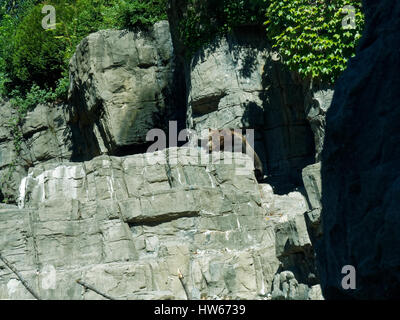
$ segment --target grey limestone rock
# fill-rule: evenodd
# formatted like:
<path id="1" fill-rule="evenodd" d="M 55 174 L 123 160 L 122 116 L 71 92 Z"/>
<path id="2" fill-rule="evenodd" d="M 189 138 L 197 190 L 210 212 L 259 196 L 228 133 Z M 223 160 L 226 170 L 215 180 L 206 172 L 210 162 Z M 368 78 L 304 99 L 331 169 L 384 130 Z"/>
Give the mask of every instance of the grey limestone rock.
<path id="1" fill-rule="evenodd" d="M 307 209 L 305 200 L 300 193 L 283 198 L 270 192 L 266 197 L 279 198 L 275 205 L 281 209 L 280 214 L 267 213 L 263 206 L 263 192 L 256 183 L 250 158 L 239 153 L 232 164 L 222 162 L 229 158 L 227 153 L 210 156 L 200 149 L 172 148 L 161 152 L 122 157 L 101 156 L 82 163 L 49 163 L 36 165 L 22 181 L 19 202 L 20 208 L 3 205 L 0 209 L 0 249 L 3 255 L 10 260 L 41 297 L 48 299 L 101 299 L 93 292 L 84 290 L 74 281 L 78 279 L 117 299 L 188 299 L 178 277 L 178 270 L 183 273 L 191 299 L 268 299 L 272 294 L 274 278 L 281 268 L 288 271 L 300 262 L 294 255 L 302 255 L 310 245 L 301 217 Z M 0 267 L 0 298 L 21 299 L 31 298 L 25 289 L 7 268 Z M 310 270 L 295 270 L 293 274 L 296 290 L 289 294 L 284 293 L 284 298 L 303 298 L 316 284 L 302 278 Z M 295 209 L 293 199 L 297 199 L 304 204 Z M 290 247 L 284 243 L 292 243 L 297 249 Z"/>
<path id="2" fill-rule="evenodd" d="M 174 73 L 174 61 L 173 50 L 168 21 L 157 22 L 150 30 L 136 32 L 125 30 L 104 30 L 91 34 L 82 40 L 70 62 L 70 88 L 69 95 L 77 115 L 76 120 L 83 135 L 87 139 L 93 141 L 97 148 L 93 155 L 122 153 L 126 148 L 146 145 L 146 135 L 149 130 L 155 128 L 165 129 L 168 116 L 175 111 L 172 96 Z"/>
<path id="3" fill-rule="evenodd" d="M 326 114 L 332 102 L 334 92 L 333 85 L 323 84 L 320 83 L 316 84 L 308 81 L 304 81 L 304 85 L 305 103 L 305 110 L 307 119 L 309 122 L 314 135 L 315 149 L 315 158 L 317 162 L 321 160 L 321 154 L 323 149 L 325 133 L 326 121 Z"/>
<path id="4" fill-rule="evenodd" d="M 200 133 L 207 128 L 220 129 L 225 128 L 254 130 L 254 148 L 263 162 L 264 171 L 270 178 L 269 183 L 274 185 L 285 182 L 288 186 L 281 186 L 286 194 L 295 187 L 301 185 L 301 170 L 306 166 L 313 163 L 315 158 L 314 135 L 305 109 L 312 93 L 304 91 L 304 83 L 283 65 L 269 44 L 264 33 L 257 30 L 238 29 L 233 33 L 218 39 L 195 54 L 186 68 L 186 85 L 188 92 L 187 102 L 188 108 L 187 121 L 188 127 Z M 323 134 L 314 120 L 314 115 L 309 114 L 313 121 L 313 127 L 318 139 L 322 139 Z"/>
<path id="5" fill-rule="evenodd" d="M 2 192 L 20 207 L 0 205 L 0 251 L 44 299 L 101 299 L 95 292 L 86 291 L 76 283 L 77 278 L 118 299 L 322 299 L 312 245 L 313 233 L 308 234 L 309 220 L 318 225 L 321 193 L 318 164 L 303 171 L 305 191 L 301 181 L 301 170 L 315 159 L 313 131 L 322 139 L 324 131 L 315 131 L 312 122 L 324 114 L 328 99 L 323 98 L 318 106 L 322 111 L 306 111 L 310 97 L 304 94 L 303 84 L 276 59 L 263 34 L 240 31 L 220 39 L 196 55 L 185 70 L 187 97 L 178 89 L 176 71 L 180 66 L 176 62 L 168 23 L 163 21 L 146 31 L 138 32 L 107 30 L 91 34 L 81 42 L 70 64 L 71 72 L 70 105 L 37 106 L 27 117 L 21 129 L 24 136 L 21 155 L 17 157 L 10 135 L 9 121 L 14 112 L 7 103 L 0 103 L 4 115 L 0 120 L 0 175 L 4 176 L 10 164 L 18 158 L 11 187 L 2 182 Z M 250 158 L 243 154 L 219 153 L 208 154 L 200 148 L 171 148 L 154 153 L 142 154 L 147 131 L 156 127 L 162 128 L 177 110 L 175 98 L 181 95 L 188 101 L 188 129 L 235 127 L 256 129 L 255 146 L 272 180 L 262 184 L 257 183 Z M 0 263 L 0 299 L 31 299 L 29 294 L 11 272 Z M 178 270 L 184 274 L 189 298 L 178 277 Z M 277 189 L 277 182 L 290 184 L 288 193 Z M 319 101 L 318 91 L 310 96 Z M 233 156 L 235 163 L 227 163 Z"/>
<path id="6" fill-rule="evenodd" d="M 69 124 L 70 120 L 70 113 L 67 105 L 59 104 L 39 105 L 32 111 L 28 112 L 25 122 L 17 130 L 22 134 L 22 140 L 18 142 L 22 151 L 18 154 L 16 150 L 16 139 L 12 133 L 14 129 L 12 123 L 16 117 L 16 112 L 9 102 L 0 102 L 1 117 L 0 122 L 0 175 L 1 179 L 0 188 L 4 200 L 15 203 L 21 179 L 27 174 L 28 169 L 40 163 L 51 162 L 61 162 L 70 160 L 73 156 L 74 150 L 71 128 Z"/>

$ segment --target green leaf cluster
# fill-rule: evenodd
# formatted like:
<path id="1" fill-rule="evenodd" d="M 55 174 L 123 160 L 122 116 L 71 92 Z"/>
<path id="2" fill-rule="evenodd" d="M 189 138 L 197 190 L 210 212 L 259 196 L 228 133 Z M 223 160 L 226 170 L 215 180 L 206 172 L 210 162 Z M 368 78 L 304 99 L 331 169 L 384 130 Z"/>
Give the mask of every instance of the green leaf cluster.
<path id="1" fill-rule="evenodd" d="M 35 85 L 42 89 L 55 92 L 57 98 L 66 99 L 68 84 L 68 67 L 69 61 L 75 51 L 76 47 L 83 38 L 93 32 L 103 29 L 122 29 L 149 26 L 162 19 L 166 19 L 167 0 L 51 0 L 45 1 L 25 0 L 23 7 L 20 2 L 17 7 L 18 13 L 9 11 L 10 3 L 0 2 L 0 13 L 0 95 L 10 95 L 11 91 L 16 89 L 20 92 L 22 98 Z M 56 28 L 44 30 L 42 26 L 42 19 L 46 16 L 41 11 L 45 4 L 54 5 L 56 12 Z"/>
<path id="2" fill-rule="evenodd" d="M 74 52 L 77 44 L 87 35 L 100 29 L 145 27 L 165 18 L 169 0 L 54 0 L 50 1 L 30 0 L 0 0 L 0 95 L 10 95 L 12 90 L 17 90 L 23 98 L 35 84 L 42 90 L 46 90 L 59 99 L 65 99 L 68 86 L 68 63 Z M 236 27 L 252 25 L 261 26 L 265 24 L 268 38 L 284 58 L 283 62 L 303 76 L 333 82 L 345 68 L 348 59 L 353 55 L 364 25 L 364 18 L 361 12 L 361 0 L 187 0 L 185 14 L 179 25 L 180 37 L 190 55 L 220 35 L 226 34 Z M 41 23 L 44 16 L 40 10 L 46 3 L 56 7 L 57 21 L 56 29 L 43 30 Z M 345 30 L 342 26 L 342 21 L 347 14 L 342 10 L 347 4 L 356 7 L 356 28 Z"/>
<path id="3" fill-rule="evenodd" d="M 120 27 L 125 28 L 131 29 L 141 27 L 148 27 L 161 20 L 167 20 L 167 12 L 168 0 L 142 0 L 140 1 L 121 1 L 119 5 L 119 13 L 118 18 L 120 21 Z"/>
<path id="4" fill-rule="evenodd" d="M 264 18 L 266 7 L 264 0 L 187 0 L 186 10 L 184 16 L 179 25 L 179 32 L 180 38 L 187 50 L 189 56 L 206 44 L 210 42 L 215 38 L 229 32 L 234 28 L 239 26 L 262 25 Z"/>
<path id="5" fill-rule="evenodd" d="M 23 139 L 22 126 L 28 112 L 33 110 L 37 105 L 46 103 L 54 100 L 57 96 L 56 92 L 51 90 L 41 89 L 38 85 L 34 84 L 29 91 L 24 94 L 17 90 L 13 90 L 10 95 L 11 97 L 10 101 L 13 107 L 16 111 L 16 115 L 12 118 L 10 120 L 11 133 L 13 138 L 15 150 L 18 156 L 20 154 L 22 141 Z"/>
<path id="6" fill-rule="evenodd" d="M 362 12 L 361 0 L 187 0 L 187 8 L 179 27 L 180 36 L 189 56 L 205 45 L 211 42 L 214 38 L 229 32 L 235 27 L 250 25 L 265 25 L 267 36 L 271 41 L 273 47 L 277 49 L 283 58 L 283 62 L 302 76 L 333 83 L 346 67 L 348 59 L 353 56 L 364 26 L 364 16 Z M 347 19 L 349 12 L 345 9 L 348 5 L 355 7 L 355 28 L 343 28 L 342 21 Z"/>
<path id="7" fill-rule="evenodd" d="M 266 14 L 267 19 L 266 24 L 268 36 L 275 47 L 279 50 L 284 62 L 293 70 L 305 77 L 316 79 L 333 83 L 346 67 L 348 59 L 355 55 L 355 49 L 364 26 L 364 17 L 361 10 L 361 0 L 270 0 Z M 350 12 L 343 9 L 349 5 L 353 6 L 356 10 L 355 15 L 355 28 L 351 29 L 343 28 L 342 22 Z"/>

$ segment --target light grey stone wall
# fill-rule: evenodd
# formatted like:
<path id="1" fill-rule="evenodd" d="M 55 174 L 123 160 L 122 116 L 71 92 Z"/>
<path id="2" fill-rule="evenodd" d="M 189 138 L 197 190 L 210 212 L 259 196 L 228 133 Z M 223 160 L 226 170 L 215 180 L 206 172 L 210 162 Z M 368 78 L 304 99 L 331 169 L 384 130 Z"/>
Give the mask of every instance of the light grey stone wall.
<path id="1" fill-rule="evenodd" d="M 318 196 L 312 178 L 314 171 L 304 171 L 305 191 L 299 182 L 286 193 L 277 192 L 275 181 L 285 185 L 294 175 L 301 180 L 301 168 L 314 161 L 313 129 L 321 141 L 323 134 L 307 122 L 322 115 L 307 104 L 319 94 L 306 95 L 301 81 L 285 70 L 259 34 L 244 34 L 223 38 L 193 59 L 187 80 L 188 128 L 195 129 L 232 127 L 256 129 L 255 146 L 269 173 L 277 177 L 270 183 L 257 184 L 251 160 L 243 154 L 235 154 L 241 164 L 218 163 L 219 158 L 230 159 L 231 153 L 214 153 L 211 160 L 201 164 L 201 159 L 211 157 L 202 150 L 182 148 L 167 149 L 155 154 L 141 154 L 119 157 L 99 154 L 137 153 L 136 146 L 145 147 L 144 138 L 148 130 L 165 123 L 177 109 L 173 98 L 186 93 L 176 89 L 176 65 L 167 22 L 160 22 L 150 32 L 102 31 L 91 35 L 81 42 L 71 62 L 71 106 L 39 106 L 29 113 L 22 129 L 24 136 L 21 157 L 16 156 L 10 133 L 9 121 L 14 115 L 9 103 L 0 103 L 4 115 L 0 120 L 0 175 L 5 175 L 11 162 L 18 160 L 16 168 L 8 182 L 2 180 L 2 193 L 20 206 L 0 205 L 0 251 L 44 299 L 99 299 L 95 293 L 83 290 L 75 281 L 79 279 L 118 299 L 187 299 L 178 277 L 178 268 L 183 274 L 192 299 L 321 299 L 312 244 L 314 233 L 308 234 L 309 219 L 321 209 L 314 204 Z M 0 262 L 0 299 L 30 299 L 30 295 L 12 273 Z M 319 214 L 313 221 L 313 227 L 319 229 Z M 239 175 L 237 169 L 245 164 L 246 168 Z"/>
<path id="2" fill-rule="evenodd" d="M 149 130 L 155 128 L 165 128 L 168 119 L 174 111 L 173 95 L 178 93 L 173 91 L 174 69 L 173 49 L 168 21 L 157 22 L 149 31 L 134 32 L 126 30 L 103 30 L 92 34 L 82 40 L 70 62 L 70 88 L 69 95 L 77 115 L 77 121 L 85 138 L 92 141 L 97 147 L 95 156 L 101 154 L 114 154 L 124 148 L 146 144 L 146 135 Z"/>
<path id="3" fill-rule="evenodd" d="M 202 150 L 179 148 L 148 155 L 135 155 L 121 158 L 102 156 L 83 163 L 45 164 L 35 167 L 22 182 L 19 208 L 4 205 L 0 210 L 0 251 L 21 273 L 43 299 L 96 299 L 101 298 L 92 292 L 86 292 L 75 282 L 78 278 L 117 299 L 187 299 L 178 277 L 178 268 L 183 274 L 192 299 L 222 299 L 271 299 L 274 280 L 277 273 L 292 267 L 282 257 L 305 252 L 310 245 L 304 221 L 304 213 L 308 208 L 304 197 L 299 193 L 292 194 L 283 199 L 273 193 L 270 186 L 257 186 L 249 157 L 238 153 L 234 164 L 225 164 L 215 156 L 203 164 L 199 161 L 207 156 Z M 0 299 L 31 298 L 22 285 L 6 267 L 0 267 Z M 302 290 L 296 297 L 302 299 L 311 299 L 313 284 L 303 282 L 302 276 L 312 271 L 298 272 L 294 270 Z M 274 204 L 274 210 L 268 212 L 265 201 Z M 47 270 L 55 270 L 56 278 L 52 280 Z M 149 165 L 147 159 L 157 160 L 158 164 Z M 175 150 L 177 157 L 175 165 L 172 157 Z M 237 168 L 242 168 L 241 175 L 237 174 Z M 296 203 L 302 204 L 295 211 Z M 226 158 L 229 154 L 220 154 Z"/>
<path id="4" fill-rule="evenodd" d="M 22 126 L 17 128 L 24 138 L 20 141 L 21 153 L 17 154 L 15 146 L 15 139 L 12 133 L 13 127 L 11 124 L 16 118 L 16 112 L 9 102 L 0 102 L 0 112 L 2 116 L 0 118 L 0 188 L 3 198 L 10 202 L 15 202 L 21 179 L 27 175 L 28 169 L 40 163 L 69 161 L 73 156 L 74 151 L 73 144 L 73 130 L 69 124 L 70 120 L 70 113 L 67 106 L 61 104 L 39 105 L 32 111 L 28 113 L 25 121 Z"/>

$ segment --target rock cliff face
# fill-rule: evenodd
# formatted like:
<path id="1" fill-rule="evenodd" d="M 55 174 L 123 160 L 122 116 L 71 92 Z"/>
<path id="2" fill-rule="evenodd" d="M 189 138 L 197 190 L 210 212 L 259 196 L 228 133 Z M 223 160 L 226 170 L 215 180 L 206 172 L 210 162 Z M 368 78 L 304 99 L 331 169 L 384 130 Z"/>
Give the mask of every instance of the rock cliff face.
<path id="1" fill-rule="evenodd" d="M 302 80 L 283 65 L 280 56 L 270 47 L 264 29 L 256 26 L 249 26 L 237 28 L 228 35 L 219 38 L 202 48 L 190 59 L 179 32 L 179 23 L 185 16 L 189 4 L 183 0 L 171 0 L 169 14 L 172 37 L 178 58 L 185 71 L 187 94 L 187 126 L 199 132 L 208 128 L 250 128 L 255 130 L 255 149 L 263 162 L 268 178 L 268 182 L 272 184 L 277 192 L 286 193 L 298 186 L 302 185 L 301 172 L 303 168 L 319 160 L 323 145 L 325 126 L 325 116 L 332 100 L 333 86 L 322 83 L 312 83 L 308 80 Z M 216 18 L 211 12 L 210 17 Z"/>
<path id="2" fill-rule="evenodd" d="M 209 44 L 188 60 L 176 28 L 185 11 L 183 0 L 171 0 L 170 22 L 160 22 L 146 32 L 100 31 L 83 40 L 71 62 L 70 105 L 38 105 L 19 129 L 23 137 L 17 154 L 12 124 L 16 112 L 7 101 L 0 101 L 0 171 L 2 198 L 15 205 L 0 204 L 0 254 L 10 262 L 42 299 L 98 299 L 102 297 L 77 285 L 77 278 L 116 299 L 322 299 L 322 292 L 326 298 L 400 298 L 399 285 L 400 252 L 399 243 L 400 152 L 398 146 L 400 139 L 399 79 L 400 7 L 398 2 L 364 0 L 367 27 L 356 56 L 333 90 L 329 86 L 301 81 L 283 67 L 259 30 L 252 27 L 242 28 Z M 255 148 L 263 160 L 268 178 L 261 184 L 255 180 L 251 159 L 236 153 L 232 164 L 233 153 L 214 153 L 212 157 L 200 148 L 168 148 L 155 153 L 146 153 L 146 134 L 149 129 L 166 127 L 167 120 L 178 120 L 192 130 L 229 127 L 256 129 Z M 13 273 L 0 262 L 0 299 L 28 299 L 33 298 Z M 355 267 L 356 289 L 344 290 L 342 268 L 350 265 Z M 183 286 L 177 275 L 184 274 Z"/>
<path id="3" fill-rule="evenodd" d="M 137 150 L 146 151 L 141 146 L 146 145 L 146 133 L 153 128 L 168 129 L 167 120 L 174 118 L 179 100 L 179 92 L 174 92 L 178 87 L 174 85 L 174 77 L 175 69 L 172 44 L 168 22 L 163 21 L 155 24 L 153 29 L 136 33 L 125 30 L 119 31 L 104 30 L 90 35 L 81 42 L 70 63 L 70 96 L 76 112 L 76 120 L 86 140 L 92 141 L 93 145 L 89 158 L 101 154 L 116 154 L 131 153 Z"/>
<path id="4" fill-rule="evenodd" d="M 73 156 L 73 141 L 72 137 L 74 129 L 69 125 L 70 113 L 68 107 L 64 105 L 38 105 L 33 112 L 29 112 L 22 127 L 18 129 L 24 138 L 19 142 L 21 150 L 18 155 L 15 144 L 16 140 L 13 136 L 13 119 L 16 118 L 16 112 L 9 102 L 0 102 L 0 171 L 2 199 L 8 202 L 15 202 L 17 198 L 19 185 L 21 180 L 27 173 L 29 168 L 40 163 L 51 162 L 61 162 L 70 160 Z"/>
<path id="5" fill-rule="evenodd" d="M 400 135 L 399 127 L 400 119 L 399 101 L 400 83 L 398 72 L 400 68 L 399 52 L 400 42 L 400 3 L 396 1 L 377 1 L 365 0 L 364 4 L 367 26 L 355 58 L 350 61 L 347 69 L 336 85 L 332 106 L 328 112 L 325 147 L 322 156 L 322 216 L 324 233 L 321 245 L 317 246 L 318 258 L 324 292 L 327 298 L 352 298 L 371 299 L 400 298 L 399 274 L 400 260 L 400 208 L 398 201 L 400 194 L 400 151 L 399 147 Z M 342 268 L 347 265 L 355 266 L 356 273 L 356 290 L 344 290 L 341 284 L 343 276 Z"/>
<path id="6" fill-rule="evenodd" d="M 334 92 L 333 85 L 330 85 L 321 83 L 313 84 L 312 82 L 304 81 L 303 84 L 304 89 L 305 105 L 305 109 L 306 117 L 309 122 L 314 135 L 315 153 L 315 159 L 317 162 L 321 160 L 321 154 L 323 150 L 324 144 L 325 131 L 326 123 L 326 114 L 331 104 Z"/>
<path id="7" fill-rule="evenodd" d="M 266 40 L 265 34 L 256 30 L 246 31 L 237 31 L 229 37 L 223 38 L 212 45 L 198 52 L 192 60 L 187 75 L 188 101 L 188 127 L 200 131 L 209 128 L 250 128 L 255 130 L 255 149 L 264 163 L 264 170 L 271 179 L 295 185 L 301 185 L 301 169 L 314 162 L 314 146 L 313 135 L 304 110 L 305 100 L 301 81 L 297 82 L 283 66 L 280 61 L 273 61 L 273 53 Z"/>
<path id="8" fill-rule="evenodd" d="M 8 186 L 2 178 L 2 194 L 20 207 L 4 205 L 0 208 L 0 253 L 12 263 L 42 298 L 61 299 L 95 299 L 101 297 L 83 289 L 75 282 L 78 278 L 113 297 L 120 299 L 209 299 L 232 298 L 255 299 L 322 299 L 312 243 L 320 241 L 321 186 L 318 161 L 324 134 L 324 117 L 330 103 L 331 88 L 305 83 L 286 70 L 274 54 L 260 31 L 254 28 L 238 30 L 202 49 L 189 61 L 185 61 L 178 43 L 173 45 L 168 23 L 164 21 L 145 32 L 101 31 L 89 36 L 81 42 L 70 64 L 70 104 L 63 106 L 39 106 L 29 114 L 23 127 L 24 141 L 21 156 L 16 155 L 8 124 L 14 112 L 8 103 L 0 103 L 4 115 L 0 128 L 0 149 L 1 175 L 6 174 L 12 162 L 18 163 Z M 251 160 L 243 154 L 235 154 L 238 164 L 217 163 L 221 159 L 231 159 L 232 153 L 215 153 L 212 159 L 200 148 L 168 148 L 157 153 L 145 153 L 148 143 L 144 140 L 149 129 L 166 127 L 168 120 L 185 121 L 188 128 L 197 131 L 207 128 L 255 128 L 255 147 L 264 162 L 268 179 L 259 185 L 255 179 Z M 0 263 L 0 298 L 32 298 L 13 274 Z M 189 292 L 187 296 L 178 277 L 179 268 Z"/>
<path id="9" fill-rule="evenodd" d="M 21 183 L 20 210 L 4 206 L 0 210 L 1 250 L 43 298 L 93 299 L 98 297 L 92 292 L 86 292 L 74 281 L 79 278 L 111 296 L 120 299 L 158 299 L 185 298 L 298 299 L 321 298 L 304 217 L 307 206 L 305 198 L 298 192 L 285 197 L 275 196 L 269 186 L 259 187 L 255 181 L 250 159 L 245 155 L 237 154 L 232 164 L 221 162 L 219 155 L 205 161 L 210 155 L 195 149 L 180 148 L 167 150 L 153 154 L 130 156 L 121 158 L 104 156 L 83 163 L 49 164 L 36 166 Z M 0 269 L 0 298 L 29 298 L 29 294 L 7 269 Z M 178 278 L 178 268 L 184 275 L 189 294 L 188 298 Z M 225 153 L 222 158 L 229 158 L 230 153 Z M 53 275 L 47 270 L 55 270 Z"/>

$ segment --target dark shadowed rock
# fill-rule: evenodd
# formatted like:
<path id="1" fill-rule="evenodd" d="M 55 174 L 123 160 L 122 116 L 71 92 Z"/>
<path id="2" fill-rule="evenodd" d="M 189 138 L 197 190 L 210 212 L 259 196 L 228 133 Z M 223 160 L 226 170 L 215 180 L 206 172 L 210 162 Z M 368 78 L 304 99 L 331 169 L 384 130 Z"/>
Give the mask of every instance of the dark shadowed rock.
<path id="1" fill-rule="evenodd" d="M 333 103 L 327 115 L 327 122 L 325 146 L 322 156 L 322 217 L 324 233 L 322 242 L 317 248 L 323 292 L 326 298 L 342 298 L 371 299 L 400 298 L 400 147 L 400 75 L 400 2 L 387 0 L 381 1 L 364 0 L 364 7 L 366 12 L 367 26 L 355 58 L 351 60 L 346 71 L 336 85 Z M 344 276 L 341 272 L 345 265 L 353 265 L 356 269 L 356 290 L 343 290 L 341 283 Z"/>

